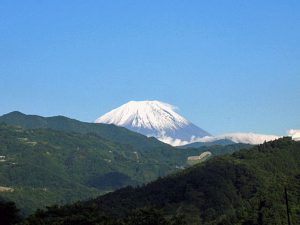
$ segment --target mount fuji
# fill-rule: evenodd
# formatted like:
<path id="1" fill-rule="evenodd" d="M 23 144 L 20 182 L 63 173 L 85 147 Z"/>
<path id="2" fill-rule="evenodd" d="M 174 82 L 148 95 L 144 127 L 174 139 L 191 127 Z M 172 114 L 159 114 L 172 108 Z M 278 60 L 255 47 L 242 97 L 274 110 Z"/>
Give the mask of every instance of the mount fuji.
<path id="1" fill-rule="evenodd" d="M 113 110 L 98 118 L 95 122 L 98 123 L 114 124 L 145 135 L 155 137 L 161 141 L 173 145 L 178 145 L 187 144 L 195 137 L 199 138 L 208 136 L 212 136 L 208 132 L 198 127 L 177 113 L 175 111 L 175 107 L 169 104 L 158 101 L 131 101 Z"/>
<path id="2" fill-rule="evenodd" d="M 177 113 L 175 107 L 167 103 L 156 101 L 131 101 L 111 111 L 96 119 L 95 123 L 99 123 L 112 124 L 123 127 L 150 137 L 154 137 L 161 141 L 174 146 L 178 146 L 185 145 L 196 142 L 200 144 L 213 144 L 214 142 L 219 143 L 219 141 L 226 140 L 232 143 L 259 144 L 263 143 L 265 141 L 271 141 L 279 138 L 280 136 L 251 133 L 233 133 L 216 136 L 212 136 L 206 131 L 198 127 Z"/>

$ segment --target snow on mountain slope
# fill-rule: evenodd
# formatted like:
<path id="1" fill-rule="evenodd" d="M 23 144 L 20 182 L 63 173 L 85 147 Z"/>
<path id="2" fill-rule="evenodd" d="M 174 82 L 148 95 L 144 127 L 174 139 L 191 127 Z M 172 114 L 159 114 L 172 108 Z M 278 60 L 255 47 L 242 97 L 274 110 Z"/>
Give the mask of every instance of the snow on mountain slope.
<path id="1" fill-rule="evenodd" d="M 202 138 L 200 137 L 210 136 L 210 134 L 202 129 L 193 124 L 186 119 L 175 112 L 175 107 L 169 104 L 158 101 L 131 101 L 113 110 L 98 118 L 95 122 L 100 123 L 113 124 L 124 127 L 133 131 L 138 132 L 147 136 L 152 136 L 166 143 L 174 145 L 180 145 L 191 142 L 189 141 L 195 137 Z"/>
<path id="2" fill-rule="evenodd" d="M 227 134 L 211 137 L 195 138 L 190 142 L 211 142 L 219 140 L 230 140 L 236 143 L 241 143 L 257 145 L 255 144 L 261 144 L 266 141 L 269 141 L 274 140 L 280 138 L 280 136 L 273 135 L 269 135 L 252 133 L 229 133 L 231 134 Z"/>

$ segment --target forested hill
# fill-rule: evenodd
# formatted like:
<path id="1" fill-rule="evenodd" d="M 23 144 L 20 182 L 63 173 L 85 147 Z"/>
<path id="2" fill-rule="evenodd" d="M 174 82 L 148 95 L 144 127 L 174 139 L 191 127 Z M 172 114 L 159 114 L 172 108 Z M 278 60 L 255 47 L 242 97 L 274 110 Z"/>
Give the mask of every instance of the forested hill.
<path id="1" fill-rule="evenodd" d="M 158 224 L 165 225 L 185 224 L 194 225 L 250 225 L 259 224 L 264 225 L 287 224 L 287 219 L 284 188 L 287 188 L 292 225 L 300 224 L 300 143 L 292 141 L 289 137 L 277 140 L 254 147 L 250 150 L 244 150 L 229 155 L 217 157 L 178 173 L 158 180 L 147 185 L 137 188 L 128 187 L 92 200 L 62 207 L 52 207 L 45 211 L 38 211 L 27 220 L 25 224 L 37 225 L 42 224 L 75 224 L 94 225 L 98 224 L 131 225 L 137 224 L 142 225 Z"/>
<path id="2" fill-rule="evenodd" d="M 135 185 L 144 183 L 153 180 L 159 176 L 163 176 L 177 170 L 176 166 L 185 164 L 188 151 L 180 155 L 180 150 L 174 149 L 174 151 L 169 150 L 169 147 L 145 152 L 140 148 L 137 149 L 131 146 L 113 142 L 93 133 L 84 134 L 65 132 L 47 129 L 25 129 L 18 127 L 10 126 L 0 123 L 0 197 L 9 200 L 15 201 L 24 213 L 33 212 L 34 209 L 41 208 L 51 204 L 72 202 L 76 200 L 86 199 L 128 185 Z"/>
<path id="3" fill-rule="evenodd" d="M 0 122 L 3 122 L 9 125 L 18 126 L 27 129 L 41 129 L 39 128 L 57 130 L 67 132 L 74 132 L 83 134 L 92 133 L 96 134 L 111 141 L 116 142 L 123 144 L 128 144 L 134 147 L 141 149 L 145 151 L 149 150 L 153 150 L 155 148 L 170 148 L 172 147 L 161 142 L 154 138 L 149 138 L 143 135 L 128 130 L 128 129 L 110 124 L 101 124 L 82 122 L 77 120 L 62 116 L 44 117 L 36 115 L 27 115 L 17 111 L 16 111 L 0 116 Z"/>
<path id="4" fill-rule="evenodd" d="M 198 155 L 202 152 L 209 150 L 215 155 L 238 150 L 248 146 L 242 145 L 236 145 L 223 147 L 219 146 L 195 149 L 179 149 L 163 144 L 156 148 L 151 146 L 152 140 L 142 136 L 143 139 L 151 143 L 144 148 L 129 144 L 125 145 L 105 138 L 95 133 L 80 133 L 60 131 L 51 129 L 26 129 L 0 123 L 0 198 L 16 202 L 17 206 L 26 214 L 31 213 L 36 209 L 55 204 L 63 204 L 90 198 L 129 185 L 135 186 L 152 181 L 157 178 L 180 170 L 186 166 L 187 156 Z M 127 133 L 126 129 L 115 127 L 119 131 Z M 133 132 L 128 131 L 129 135 Z"/>

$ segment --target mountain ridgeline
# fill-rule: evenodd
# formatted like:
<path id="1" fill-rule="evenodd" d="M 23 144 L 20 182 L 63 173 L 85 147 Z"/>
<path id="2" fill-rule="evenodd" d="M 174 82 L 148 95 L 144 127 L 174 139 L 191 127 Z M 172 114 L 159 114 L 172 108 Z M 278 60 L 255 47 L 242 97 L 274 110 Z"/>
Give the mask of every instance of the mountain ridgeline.
<path id="1" fill-rule="evenodd" d="M 300 143 L 292 141 L 290 137 L 281 139 L 265 143 L 247 150 L 242 150 L 231 155 L 219 156 L 175 174 L 157 180 L 141 187 L 127 187 L 92 200 L 77 203 L 60 207 L 54 206 L 42 211 L 38 211 L 23 223 L 27 225 L 65 225 L 69 224 L 88 225 L 151 225 L 155 224 L 168 225 L 261 225 L 287 224 L 288 219 L 286 207 L 285 188 L 287 192 L 287 196 L 289 203 L 289 214 L 292 225 L 300 224 Z"/>
<path id="2" fill-rule="evenodd" d="M 146 150 L 151 148 L 160 147 L 166 147 L 169 145 L 166 145 L 154 138 L 148 138 L 143 135 L 133 132 L 131 132 L 127 129 L 110 124 L 103 124 L 89 123 L 83 122 L 73 119 L 62 116 L 45 117 L 34 115 L 27 115 L 17 111 L 15 111 L 4 115 L 0 117 L 0 122 L 3 122 L 9 125 L 19 126 L 26 129 L 35 129 L 39 128 L 50 129 L 68 132 L 74 132 L 84 134 L 90 133 L 94 133 L 100 136 L 109 140 L 123 144 L 129 144 L 136 147 Z"/>
<path id="3" fill-rule="evenodd" d="M 21 209 L 23 214 L 28 214 L 39 208 L 54 204 L 64 204 L 97 196 L 129 185 L 134 186 L 146 183 L 180 170 L 187 166 L 187 157 L 197 155 L 209 150 L 214 155 L 218 155 L 233 152 L 250 146 L 241 144 L 224 146 L 215 146 L 184 149 L 176 148 L 160 142 L 154 138 L 149 138 L 117 126 L 102 124 L 86 123 L 60 116 L 47 118 L 38 116 L 29 116 L 18 112 L 14 112 L 0 117 L 0 156 L 0 198 L 16 202 L 17 206 Z"/>

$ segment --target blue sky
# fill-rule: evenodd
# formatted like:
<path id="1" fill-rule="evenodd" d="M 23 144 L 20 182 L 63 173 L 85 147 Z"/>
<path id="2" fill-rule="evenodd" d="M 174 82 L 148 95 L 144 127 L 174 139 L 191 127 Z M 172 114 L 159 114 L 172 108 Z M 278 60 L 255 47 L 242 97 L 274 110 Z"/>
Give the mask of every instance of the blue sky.
<path id="1" fill-rule="evenodd" d="M 254 132 L 284 135 L 289 128 L 300 128 L 300 6 L 299 0 L 253 1 L 240 0 L 232 1 L 180 1 L 156 1 L 152 0 L 132 1 L 121 0 L 107 1 L 60 1 L 24 1 L 2 0 L 0 10 L 0 114 L 16 110 L 31 114 L 50 116 L 59 114 L 85 121 L 92 121 L 106 112 L 130 100 L 160 100 L 178 106 L 179 113 L 212 134 L 220 134 L 230 132 Z"/>

